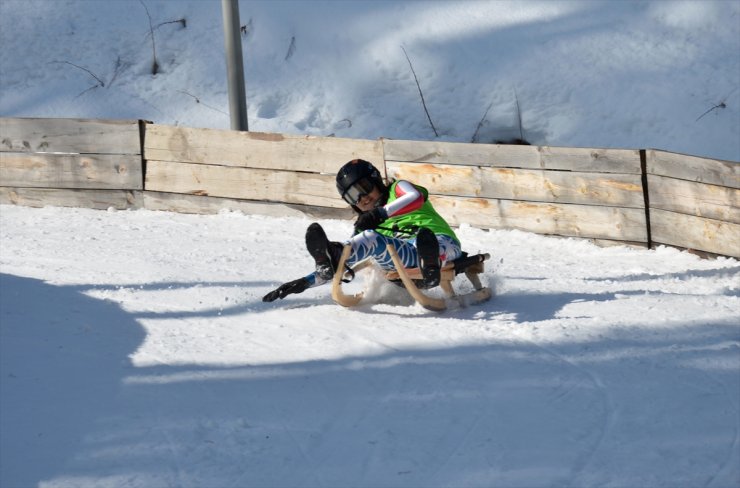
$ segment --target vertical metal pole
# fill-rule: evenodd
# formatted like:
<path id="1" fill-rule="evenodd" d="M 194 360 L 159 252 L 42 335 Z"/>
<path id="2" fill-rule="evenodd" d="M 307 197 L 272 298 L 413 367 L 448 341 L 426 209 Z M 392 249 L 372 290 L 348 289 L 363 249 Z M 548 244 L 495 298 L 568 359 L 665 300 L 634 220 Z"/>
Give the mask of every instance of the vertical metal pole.
<path id="1" fill-rule="evenodd" d="M 248 131 L 246 96 L 240 30 L 240 22 L 238 0 L 222 0 L 222 11 L 223 17 L 225 46 L 229 100 L 231 127 L 232 130 Z"/>

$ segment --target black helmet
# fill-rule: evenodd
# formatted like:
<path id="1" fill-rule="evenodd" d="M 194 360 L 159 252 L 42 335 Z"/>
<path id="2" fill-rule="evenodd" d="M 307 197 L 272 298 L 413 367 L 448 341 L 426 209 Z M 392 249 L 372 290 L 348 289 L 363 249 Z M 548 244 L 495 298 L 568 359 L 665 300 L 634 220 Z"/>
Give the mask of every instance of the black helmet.
<path id="1" fill-rule="evenodd" d="M 381 195 L 385 195 L 386 189 L 379 170 L 373 166 L 370 162 L 360 159 L 355 159 L 345 164 L 338 172 L 336 176 L 336 183 L 337 189 L 343 199 L 351 205 L 357 210 L 356 205 L 362 195 L 370 193 L 374 187 L 380 191 Z"/>

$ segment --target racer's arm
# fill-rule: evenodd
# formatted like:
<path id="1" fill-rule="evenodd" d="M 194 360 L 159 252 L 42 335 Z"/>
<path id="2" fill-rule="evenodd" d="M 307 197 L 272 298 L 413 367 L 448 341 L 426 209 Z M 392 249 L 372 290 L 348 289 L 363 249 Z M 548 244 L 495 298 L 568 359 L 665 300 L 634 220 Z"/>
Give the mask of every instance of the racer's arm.
<path id="1" fill-rule="evenodd" d="M 376 207 L 368 212 L 361 213 L 355 222 L 355 234 L 364 230 L 375 229 L 389 218 L 409 213 L 419 209 L 424 205 L 424 195 L 412 184 L 405 180 L 400 180 L 394 187 L 394 200 L 380 207 Z"/>
<path id="2" fill-rule="evenodd" d="M 383 208 L 389 218 L 391 217 L 408 213 L 420 209 L 424 203 L 424 196 L 413 184 L 405 180 L 399 180 L 395 187 L 395 200 L 383 206 Z"/>
<path id="3" fill-rule="evenodd" d="M 355 223 L 355 234 L 365 230 L 375 229 L 383 222 L 391 217 L 402 215 L 415 211 L 422 207 L 424 203 L 424 196 L 414 185 L 409 182 L 404 180 L 399 180 L 394 187 L 395 196 L 392 201 L 382 206 L 373 209 L 360 215 Z"/>

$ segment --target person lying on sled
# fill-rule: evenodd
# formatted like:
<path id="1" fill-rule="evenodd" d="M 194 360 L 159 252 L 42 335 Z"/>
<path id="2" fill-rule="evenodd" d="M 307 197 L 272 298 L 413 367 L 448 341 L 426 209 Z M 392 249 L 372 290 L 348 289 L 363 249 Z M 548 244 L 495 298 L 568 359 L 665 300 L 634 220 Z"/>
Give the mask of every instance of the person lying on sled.
<path id="1" fill-rule="evenodd" d="M 405 180 L 392 181 L 389 185 L 385 184 L 379 171 L 369 162 L 359 158 L 345 164 L 337 173 L 336 186 L 341 196 L 359 214 L 354 226 L 355 234 L 343 243 L 328 240 L 323 228 L 317 223 L 312 223 L 306 231 L 306 247 L 316 263 L 316 271 L 306 276 L 283 284 L 263 297 L 263 301 L 270 302 L 331 281 L 337 269 L 344 245 L 350 244 L 352 250 L 345 264 L 350 267 L 370 257 L 385 271 L 394 271 L 395 267 L 387 248 L 388 244 L 393 244 L 405 268 L 420 268 L 423 276 L 423 287 L 430 288 L 439 285 L 441 267 L 447 262 L 455 260 L 462 255 L 460 242 L 447 222 L 436 212 L 428 198 L 428 190 Z"/>

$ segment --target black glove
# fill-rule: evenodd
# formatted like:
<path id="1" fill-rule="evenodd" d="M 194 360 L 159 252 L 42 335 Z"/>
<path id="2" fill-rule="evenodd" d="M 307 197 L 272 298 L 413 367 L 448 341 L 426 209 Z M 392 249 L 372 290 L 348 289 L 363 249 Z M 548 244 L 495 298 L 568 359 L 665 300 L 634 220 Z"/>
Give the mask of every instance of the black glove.
<path id="1" fill-rule="evenodd" d="M 380 224 L 386 220 L 388 216 L 386 211 L 381 206 L 370 211 L 362 213 L 357 219 L 354 225 L 356 233 L 363 231 L 377 228 Z"/>
<path id="2" fill-rule="evenodd" d="M 281 286 L 265 295 L 262 300 L 264 302 L 272 302 L 278 298 L 283 299 L 286 295 L 301 293 L 310 287 L 310 282 L 305 278 L 301 278 L 293 281 L 282 284 Z"/>

